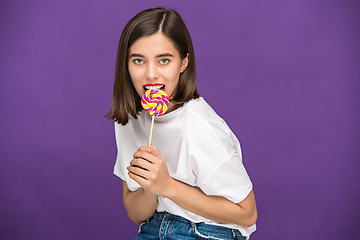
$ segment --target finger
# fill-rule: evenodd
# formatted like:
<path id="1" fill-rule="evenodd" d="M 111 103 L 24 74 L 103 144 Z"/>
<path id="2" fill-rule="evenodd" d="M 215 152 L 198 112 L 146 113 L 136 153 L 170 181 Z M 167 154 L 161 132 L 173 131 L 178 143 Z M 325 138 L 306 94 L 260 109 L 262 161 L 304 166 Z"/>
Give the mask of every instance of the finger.
<path id="1" fill-rule="evenodd" d="M 165 161 L 160 151 L 155 146 L 151 144 L 150 149 L 151 147 L 157 157 L 161 159 L 163 161 Z"/>
<path id="2" fill-rule="evenodd" d="M 135 168 L 136 166 L 144 169 L 149 171 L 153 170 L 153 164 L 147 160 L 142 158 L 137 158 L 133 159 L 130 163 L 130 165 L 134 166 Z"/>
<path id="3" fill-rule="evenodd" d="M 135 181 L 142 187 L 144 187 L 144 184 L 145 186 L 147 180 L 142 177 L 139 176 L 131 172 L 128 172 L 129 177 Z"/>
<path id="4" fill-rule="evenodd" d="M 149 173 L 149 171 L 139 167 L 131 166 L 131 165 L 127 167 L 127 170 L 132 173 L 136 175 L 145 179 L 148 179 Z"/>
<path id="5" fill-rule="evenodd" d="M 143 146 L 139 147 L 138 151 L 145 151 L 150 153 L 154 155 L 156 155 L 155 152 L 151 147 L 147 146 Z"/>
<path id="6" fill-rule="evenodd" d="M 135 158 L 141 158 L 146 160 L 150 162 L 151 163 L 156 163 L 157 161 L 157 157 L 153 155 L 153 154 L 146 151 L 139 151 L 135 152 L 133 156 L 135 160 Z"/>

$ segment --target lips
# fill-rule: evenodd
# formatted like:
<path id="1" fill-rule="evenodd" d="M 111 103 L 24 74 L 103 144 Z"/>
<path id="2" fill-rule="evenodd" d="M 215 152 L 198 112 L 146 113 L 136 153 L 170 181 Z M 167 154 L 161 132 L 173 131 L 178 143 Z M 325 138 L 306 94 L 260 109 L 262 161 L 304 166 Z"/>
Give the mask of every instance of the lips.
<path id="1" fill-rule="evenodd" d="M 143 87 L 145 91 L 148 90 L 163 90 L 164 92 L 165 88 L 165 85 L 161 84 L 147 84 L 143 86 Z"/>

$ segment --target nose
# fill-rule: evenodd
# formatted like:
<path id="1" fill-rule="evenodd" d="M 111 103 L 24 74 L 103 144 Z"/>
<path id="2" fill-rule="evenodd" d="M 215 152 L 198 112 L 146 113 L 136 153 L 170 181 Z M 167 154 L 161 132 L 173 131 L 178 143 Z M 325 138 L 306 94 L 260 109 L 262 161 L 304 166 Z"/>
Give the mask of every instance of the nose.
<path id="1" fill-rule="evenodd" d="M 153 80 L 159 78 L 158 71 L 156 65 L 153 63 L 149 63 L 147 69 L 147 77 L 149 80 Z"/>

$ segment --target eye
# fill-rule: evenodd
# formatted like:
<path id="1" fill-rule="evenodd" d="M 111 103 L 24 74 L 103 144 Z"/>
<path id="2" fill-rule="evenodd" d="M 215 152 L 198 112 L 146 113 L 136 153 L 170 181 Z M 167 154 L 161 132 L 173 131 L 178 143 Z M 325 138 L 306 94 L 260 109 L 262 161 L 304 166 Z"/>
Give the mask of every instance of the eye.
<path id="1" fill-rule="evenodd" d="M 141 59 L 135 59 L 132 61 L 136 64 L 141 64 L 145 62 Z"/>
<path id="2" fill-rule="evenodd" d="M 171 60 L 165 58 L 160 60 L 160 64 L 165 65 L 169 63 L 170 61 Z"/>

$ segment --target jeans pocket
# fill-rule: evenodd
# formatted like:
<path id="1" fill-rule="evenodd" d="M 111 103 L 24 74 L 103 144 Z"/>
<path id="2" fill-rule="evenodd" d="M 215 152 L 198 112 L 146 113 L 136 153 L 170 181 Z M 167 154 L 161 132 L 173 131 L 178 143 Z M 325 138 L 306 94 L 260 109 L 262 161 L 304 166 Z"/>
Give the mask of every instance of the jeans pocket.
<path id="1" fill-rule="evenodd" d="M 237 235 L 236 237 L 232 229 L 228 228 L 219 226 L 202 223 L 192 223 L 191 225 L 192 233 L 197 237 L 201 239 L 212 240 L 232 240 L 237 239 Z"/>

